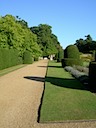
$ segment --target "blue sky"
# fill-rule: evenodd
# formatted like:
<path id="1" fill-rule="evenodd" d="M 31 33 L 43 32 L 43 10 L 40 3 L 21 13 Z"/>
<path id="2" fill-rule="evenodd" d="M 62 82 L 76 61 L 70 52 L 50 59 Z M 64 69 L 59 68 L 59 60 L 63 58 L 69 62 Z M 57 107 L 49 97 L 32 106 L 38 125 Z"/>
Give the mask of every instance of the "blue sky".
<path id="1" fill-rule="evenodd" d="M 18 16 L 28 22 L 29 27 L 37 26 L 40 24 L 47 24 L 51 26 L 52 26 L 52 32 L 57 36 L 59 41 L 63 48 L 71 44 L 74 44 L 77 39 L 81 38 L 85 39 L 85 35 L 86 35 L 90 34 L 94 41 L 95 39 L 96 41 L 96 0 L 0 0 L 0 14 L 1 16 L 5 16 L 7 14 L 11 14 L 14 16 Z"/>

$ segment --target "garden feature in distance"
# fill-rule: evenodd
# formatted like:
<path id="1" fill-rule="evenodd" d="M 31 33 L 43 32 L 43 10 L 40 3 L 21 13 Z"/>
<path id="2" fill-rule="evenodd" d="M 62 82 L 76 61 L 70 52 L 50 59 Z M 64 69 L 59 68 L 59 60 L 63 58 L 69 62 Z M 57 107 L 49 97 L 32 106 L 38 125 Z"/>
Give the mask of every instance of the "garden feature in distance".
<path id="1" fill-rule="evenodd" d="M 45 87 L 43 99 L 41 107 L 40 116 L 40 121 L 38 122 L 62 122 L 66 121 L 87 120 L 95 120 L 96 118 L 96 95 L 95 95 L 86 89 L 78 80 L 71 76 L 72 75 L 68 72 L 67 72 L 62 68 L 61 63 L 57 63 L 53 61 L 50 61 L 48 67 L 47 73 L 45 81 Z"/>

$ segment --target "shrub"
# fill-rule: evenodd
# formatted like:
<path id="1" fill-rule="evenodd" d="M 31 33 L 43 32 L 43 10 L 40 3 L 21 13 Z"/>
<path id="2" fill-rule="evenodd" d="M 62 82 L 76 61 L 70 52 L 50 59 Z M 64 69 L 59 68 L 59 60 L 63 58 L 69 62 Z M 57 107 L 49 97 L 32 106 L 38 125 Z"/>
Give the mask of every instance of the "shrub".
<path id="1" fill-rule="evenodd" d="M 32 56 L 32 64 L 34 62 L 34 58 Z"/>
<path id="2" fill-rule="evenodd" d="M 55 60 L 59 59 L 58 58 L 58 53 L 56 53 L 54 59 Z"/>
<path id="3" fill-rule="evenodd" d="M 1 49 L 0 50 L 0 70 L 3 69 L 3 57 Z"/>
<path id="4" fill-rule="evenodd" d="M 22 57 L 18 57 L 18 64 L 23 64 L 23 60 Z"/>
<path id="5" fill-rule="evenodd" d="M 92 54 L 81 54 L 80 57 L 80 59 L 84 60 L 82 61 L 91 62 L 89 61 L 93 60 Z"/>
<path id="6" fill-rule="evenodd" d="M 96 61 L 96 50 L 95 52 L 95 63 Z"/>
<path id="7" fill-rule="evenodd" d="M 96 51 L 94 49 L 92 52 L 93 61 L 96 61 Z M 91 60 L 92 60 L 92 59 L 91 58 Z"/>
<path id="8" fill-rule="evenodd" d="M 76 45 L 69 45 L 69 47 L 68 45 L 64 51 L 64 57 L 66 58 L 70 58 L 79 59 L 80 58 L 80 54 L 78 49 Z"/>
<path id="9" fill-rule="evenodd" d="M 13 66 L 18 65 L 19 56 L 18 58 L 19 51 L 15 49 L 11 49 L 9 50 L 10 54 L 10 62 L 11 60 L 10 66 Z"/>
<path id="10" fill-rule="evenodd" d="M 32 64 L 32 56 L 30 52 L 29 51 L 25 51 L 24 53 L 23 62 L 25 64 Z"/>
<path id="11" fill-rule="evenodd" d="M 66 70 L 72 74 L 70 75 L 72 75 L 76 78 L 82 83 L 86 85 L 87 83 L 88 85 L 88 75 L 87 75 L 83 72 L 81 72 L 77 70 L 70 66 L 66 66 L 65 69 Z"/>
<path id="12" fill-rule="evenodd" d="M 34 61 L 38 61 L 38 57 L 34 57 Z"/>
<path id="13" fill-rule="evenodd" d="M 89 86 L 91 90 L 91 91 L 96 92 L 96 62 L 90 62 L 89 67 Z"/>
<path id="14" fill-rule="evenodd" d="M 69 72 L 71 72 L 73 68 L 74 67 L 68 66 L 67 65 L 64 69 Z"/>
<path id="15" fill-rule="evenodd" d="M 63 69 L 65 67 L 65 63 L 63 58 L 61 61 L 61 62 Z"/>
<path id="16" fill-rule="evenodd" d="M 71 73 L 71 74 L 77 78 L 78 78 L 83 75 L 86 75 L 84 73 L 77 70 L 70 66 L 66 66 L 65 69 L 66 70 Z"/>
<path id="17" fill-rule="evenodd" d="M 9 58 L 10 54 L 8 49 L 1 49 L 2 53 L 3 57 L 2 55 L 3 59 L 2 57 L 3 61 L 3 69 L 10 67 L 10 56 Z"/>
<path id="18" fill-rule="evenodd" d="M 61 62 L 64 63 L 61 65 L 66 66 L 71 66 L 78 65 L 82 65 L 82 60 L 78 59 L 68 58 L 63 58 L 65 59 Z"/>
<path id="19" fill-rule="evenodd" d="M 2 48 L 1 50 L 0 48 L 0 70 L 3 69 L 13 66 L 18 64 L 18 51 L 14 49 L 6 49 Z"/>
<path id="20" fill-rule="evenodd" d="M 61 61 L 64 57 L 64 51 L 62 50 L 61 49 L 58 53 L 58 55 L 57 62 L 61 62 Z"/>
<path id="21" fill-rule="evenodd" d="M 63 67 L 66 66 L 81 65 L 84 63 L 80 60 L 80 54 L 78 49 L 77 46 L 73 45 L 69 45 L 69 47 L 68 45 L 64 51 L 64 57 L 65 57 L 63 61 L 62 59 L 62 65 Z"/>
<path id="22" fill-rule="evenodd" d="M 87 75 L 89 71 L 89 68 L 82 66 L 74 66 L 74 68 L 82 72 L 85 72 Z"/>

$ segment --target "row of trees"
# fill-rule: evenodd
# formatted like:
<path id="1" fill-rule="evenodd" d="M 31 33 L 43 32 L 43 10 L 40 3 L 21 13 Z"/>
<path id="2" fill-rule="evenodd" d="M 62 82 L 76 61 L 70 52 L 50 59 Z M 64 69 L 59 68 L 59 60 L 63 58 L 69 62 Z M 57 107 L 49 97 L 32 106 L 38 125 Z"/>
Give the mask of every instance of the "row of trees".
<path id="1" fill-rule="evenodd" d="M 75 45 L 78 47 L 79 51 L 85 53 L 89 53 L 91 51 L 96 50 L 96 41 L 94 41 L 90 35 L 85 36 L 86 38 L 87 39 L 83 39 L 81 38 L 77 40 L 76 41 Z"/>
<path id="2" fill-rule="evenodd" d="M 17 49 L 19 52 L 19 56 L 21 56 L 22 57 L 24 52 L 27 50 L 31 52 L 29 53 L 32 53 L 32 56 L 40 56 L 42 52 L 41 51 L 38 44 L 37 43 L 37 36 L 31 32 L 29 28 L 25 25 L 23 21 L 20 22 L 18 19 L 11 15 L 7 15 L 5 16 L 0 18 L 0 48 L 13 49 Z"/>
<path id="3" fill-rule="evenodd" d="M 28 25 L 28 23 L 17 16 L 15 17 L 11 15 L 7 15 L 3 17 L 0 17 L 0 48 L 11 49 L 15 49 L 19 51 L 19 56 L 22 57 L 23 57 L 23 55 L 26 50 L 30 52 L 32 56 L 32 57 L 47 56 L 52 54 L 56 54 L 58 51 L 62 49 L 59 42 L 58 41 L 57 36 L 52 33 L 52 27 L 46 24 L 41 24 L 37 26 L 29 28 Z"/>
<path id="4" fill-rule="evenodd" d="M 45 24 L 41 24 L 37 26 L 35 26 L 30 28 L 33 33 L 37 35 L 37 43 L 39 44 L 41 51 L 42 49 L 43 56 L 47 56 L 52 54 L 56 54 L 58 51 L 62 50 L 62 47 L 61 47 L 59 42 L 58 41 L 57 36 L 53 34 L 51 29 L 53 28 L 49 25 Z"/>

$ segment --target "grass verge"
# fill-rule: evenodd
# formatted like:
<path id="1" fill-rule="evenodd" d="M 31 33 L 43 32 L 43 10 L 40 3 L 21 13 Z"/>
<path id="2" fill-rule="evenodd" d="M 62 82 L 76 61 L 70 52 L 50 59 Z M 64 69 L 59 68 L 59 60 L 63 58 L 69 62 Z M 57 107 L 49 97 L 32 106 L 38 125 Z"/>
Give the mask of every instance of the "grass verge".
<path id="1" fill-rule="evenodd" d="M 60 122 L 74 120 L 85 120 L 96 119 L 96 95 L 94 95 L 89 91 L 87 91 L 84 87 L 79 81 L 74 78 L 67 72 L 62 68 L 60 63 L 53 62 L 49 62 L 48 70 L 45 82 L 45 90 L 42 104 L 40 114 L 40 122 Z"/>
<path id="2" fill-rule="evenodd" d="M 11 72 L 18 69 L 23 67 L 27 65 L 22 64 L 20 65 L 12 66 L 12 67 L 1 70 L 0 71 L 0 76 L 2 76 Z"/>

